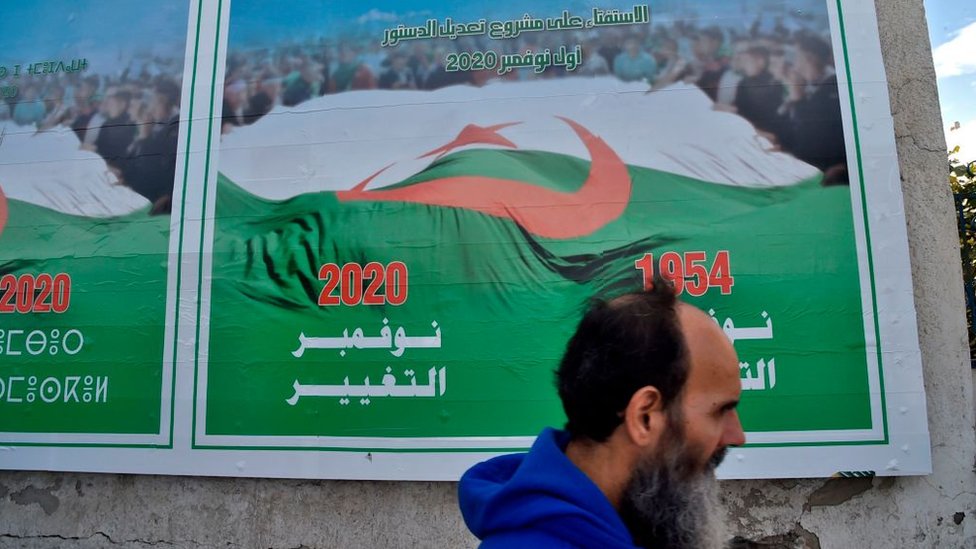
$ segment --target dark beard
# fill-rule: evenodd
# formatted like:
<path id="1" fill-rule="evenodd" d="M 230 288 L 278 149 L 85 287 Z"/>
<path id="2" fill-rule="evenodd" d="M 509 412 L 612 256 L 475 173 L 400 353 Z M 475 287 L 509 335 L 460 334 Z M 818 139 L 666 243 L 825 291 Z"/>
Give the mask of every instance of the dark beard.
<path id="1" fill-rule="evenodd" d="M 686 445 L 678 424 L 668 429 L 674 435 L 662 443 L 660 451 L 640 461 L 621 499 L 620 515 L 638 546 L 652 549 L 717 549 L 725 546 L 727 539 L 719 509 L 718 486 L 713 472 L 726 453 L 724 449 L 712 456 L 702 472 L 694 454 Z"/>

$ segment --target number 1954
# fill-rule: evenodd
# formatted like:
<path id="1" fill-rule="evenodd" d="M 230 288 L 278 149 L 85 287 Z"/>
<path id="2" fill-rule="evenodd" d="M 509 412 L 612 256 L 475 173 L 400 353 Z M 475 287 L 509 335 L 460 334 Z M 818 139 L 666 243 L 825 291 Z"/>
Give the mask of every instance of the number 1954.
<path id="1" fill-rule="evenodd" d="M 662 277 L 673 283 L 675 293 L 679 295 L 685 292 L 694 297 L 703 296 L 710 288 L 718 287 L 723 295 L 731 295 L 734 279 L 731 273 L 729 251 L 720 251 L 715 254 L 714 260 L 709 267 L 707 253 L 699 250 L 682 254 L 675 252 L 667 252 L 661 255 L 656 264 L 654 254 L 648 253 L 634 263 L 636 268 L 642 272 L 644 287 L 650 289 L 656 268 Z"/>

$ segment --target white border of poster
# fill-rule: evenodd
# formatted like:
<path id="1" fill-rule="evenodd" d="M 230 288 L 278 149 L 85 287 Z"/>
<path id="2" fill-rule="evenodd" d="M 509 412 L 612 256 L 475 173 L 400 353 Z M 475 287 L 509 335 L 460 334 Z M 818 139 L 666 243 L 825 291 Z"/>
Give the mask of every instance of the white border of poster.
<path id="1" fill-rule="evenodd" d="M 222 99 L 210 84 L 222 81 L 231 0 L 202 0 L 200 34 L 197 39 L 197 3 L 191 5 L 183 102 L 189 101 L 192 89 L 193 113 L 188 115 L 190 147 L 186 154 L 188 181 L 208 183 L 187 188 L 181 244 L 176 241 L 180 229 L 174 220 L 172 256 L 183 246 L 181 287 L 170 295 L 170 306 L 179 301 L 178 333 L 167 335 L 169 354 L 175 336 L 177 348 L 173 447 L 168 449 L 126 448 L 18 447 L 0 448 L 0 468 L 222 476 L 398 480 L 456 480 L 472 464 L 514 448 L 528 448 L 534 437 L 487 437 L 432 439 L 281 437 L 220 437 L 204 435 L 205 400 L 193 401 L 195 382 L 199 396 L 206 395 L 210 256 L 207 252 L 212 240 L 220 126 L 203 113 L 219 112 Z M 931 454 L 900 177 L 874 4 L 869 0 L 827 0 L 848 150 L 852 178 L 851 193 L 862 293 L 873 428 L 855 431 L 746 434 L 749 446 L 732 449 L 717 474 L 723 479 L 825 477 L 847 472 L 888 476 L 930 474 Z M 167 317 L 167 330 L 173 331 L 175 319 Z M 169 285 L 173 288 L 175 275 L 171 264 Z M 205 446 L 231 446 L 238 449 L 210 449 Z M 180 140 L 180 154 L 184 154 L 185 134 Z M 841 35 L 841 15 L 848 34 Z M 344 447 L 374 450 L 335 450 Z M 58 442 L 71 442 L 57 434 Z"/>

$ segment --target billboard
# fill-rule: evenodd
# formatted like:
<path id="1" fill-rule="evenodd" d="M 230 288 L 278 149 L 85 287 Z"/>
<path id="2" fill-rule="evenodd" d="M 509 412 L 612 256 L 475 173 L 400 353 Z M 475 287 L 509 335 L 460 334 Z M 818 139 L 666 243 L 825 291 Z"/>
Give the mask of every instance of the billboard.
<path id="1" fill-rule="evenodd" d="M 174 313 L 169 276 L 174 251 L 171 209 L 184 184 L 177 172 L 188 3 L 141 7 L 122 2 L 70 2 L 51 0 L 14 6 L 0 26 L 6 44 L 0 56 L 0 182 L 3 206 L 0 224 L 0 341 L 3 369 L 0 391 L 0 444 L 117 444 L 153 446 L 170 444 L 174 370 L 170 329 Z M 51 22 L 42 29 L 22 25 L 25 19 Z"/>
<path id="2" fill-rule="evenodd" d="M 51 164 L 48 180 L 17 174 L 23 155 L 0 161 L 0 179 L 11 215 L 0 238 L 0 263 L 18 326 L 6 329 L 7 395 L 36 391 L 33 402 L 0 401 L 7 444 L 30 444 L 1 466 L 22 467 L 39 455 L 55 468 L 222 475 L 455 480 L 467 466 L 492 454 L 527 449 L 542 427 L 564 422 L 552 374 L 587 299 L 639 288 L 657 271 L 673 281 L 680 297 L 710 313 L 739 353 L 746 441 L 718 471 L 725 478 L 825 476 L 839 473 L 922 474 L 931 466 L 897 161 L 872 4 L 858 1 L 531 2 L 513 8 L 491 3 L 383 2 L 348 4 L 238 0 L 197 3 L 167 12 L 179 23 L 179 63 L 158 52 L 122 74 L 123 82 L 165 80 L 180 84 L 192 72 L 187 112 L 146 105 L 148 116 L 108 127 L 135 127 L 137 135 L 122 153 L 89 152 L 65 122 L 24 121 L 26 92 L 11 101 L 10 135 L 73 140 Z M 108 82 L 99 108 L 104 112 L 139 85 Z M 70 282 L 73 300 L 63 313 L 35 310 L 48 282 L 53 310 Z M 165 126 L 173 137 L 160 154 L 136 145 Z M 82 179 L 105 212 L 80 211 L 84 200 L 59 189 L 86 188 Z M 110 179 L 72 172 L 82 152 Z M 79 395 L 87 388 L 101 408 L 66 399 L 69 375 Z M 164 166 L 172 187 L 152 186 Z M 50 110 L 50 83 L 40 101 Z M 44 444 L 73 444 L 55 452 Z"/>

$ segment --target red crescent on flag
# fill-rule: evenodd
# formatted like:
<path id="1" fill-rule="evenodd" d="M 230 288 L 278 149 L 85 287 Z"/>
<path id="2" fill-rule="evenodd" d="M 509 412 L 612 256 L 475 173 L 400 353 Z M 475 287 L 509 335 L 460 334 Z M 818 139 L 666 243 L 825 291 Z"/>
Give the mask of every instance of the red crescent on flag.
<path id="1" fill-rule="evenodd" d="M 0 234 L 2 234 L 8 220 L 8 209 L 7 200 L 3 192 L 2 187 L 0 187 Z"/>
<path id="2" fill-rule="evenodd" d="M 364 190 L 359 184 L 355 189 L 335 193 L 340 201 L 404 202 L 465 209 L 480 212 L 491 216 L 512 220 L 529 232 L 540 237 L 562 239 L 577 238 L 591 234 L 618 218 L 628 205 L 631 193 L 632 181 L 626 165 L 605 142 L 574 121 L 563 117 L 558 117 L 569 125 L 585 145 L 591 157 L 590 173 L 583 184 L 576 192 L 563 192 L 516 180 L 473 175 L 446 177 L 395 189 Z"/>
<path id="3" fill-rule="evenodd" d="M 389 164 L 368 177 L 354 187 L 352 190 L 358 192 L 364 190 L 368 184 L 383 172 L 395 164 Z"/>

